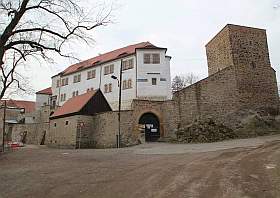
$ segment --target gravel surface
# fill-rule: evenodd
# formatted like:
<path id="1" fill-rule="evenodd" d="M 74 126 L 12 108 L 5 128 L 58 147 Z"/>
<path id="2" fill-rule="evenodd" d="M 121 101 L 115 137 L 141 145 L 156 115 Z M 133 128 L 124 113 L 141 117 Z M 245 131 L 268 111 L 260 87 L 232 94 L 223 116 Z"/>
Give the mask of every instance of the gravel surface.
<path id="1" fill-rule="evenodd" d="M 41 198 L 48 197 L 62 197 L 111 198 L 174 197 L 231 198 L 275 198 L 280 198 L 280 135 L 259 138 L 207 144 L 181 145 L 161 143 L 139 145 L 131 148 L 99 150 L 61 150 L 35 146 L 29 146 L 10 153 L 0 154 L 0 198 L 27 197 Z"/>

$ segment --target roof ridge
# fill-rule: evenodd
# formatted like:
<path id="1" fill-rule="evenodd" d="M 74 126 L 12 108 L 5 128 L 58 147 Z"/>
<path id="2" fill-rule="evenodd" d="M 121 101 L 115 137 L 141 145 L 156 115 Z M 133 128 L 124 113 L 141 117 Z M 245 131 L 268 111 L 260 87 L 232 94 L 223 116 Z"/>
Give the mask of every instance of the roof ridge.
<path id="1" fill-rule="evenodd" d="M 54 76 L 56 76 L 60 74 L 65 75 L 73 73 L 79 71 L 83 69 L 89 68 L 96 65 L 102 64 L 118 59 L 120 54 L 127 53 L 126 56 L 128 56 L 134 54 L 137 48 L 141 48 L 150 47 L 159 48 L 148 41 L 144 42 L 142 42 L 130 45 L 107 52 L 98 56 L 93 57 L 77 63 L 73 64 L 68 67 L 62 72 L 61 72 Z"/>

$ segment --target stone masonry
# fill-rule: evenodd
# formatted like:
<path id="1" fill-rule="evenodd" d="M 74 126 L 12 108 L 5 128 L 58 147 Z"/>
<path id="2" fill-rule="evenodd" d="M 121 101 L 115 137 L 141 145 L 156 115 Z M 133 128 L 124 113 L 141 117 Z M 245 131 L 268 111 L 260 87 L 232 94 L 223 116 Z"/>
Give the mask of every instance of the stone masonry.
<path id="1" fill-rule="evenodd" d="M 278 114 L 279 99 L 275 71 L 271 68 L 265 30 L 234 25 L 227 25 L 224 29 L 215 36 L 206 46 L 208 65 L 209 77 L 198 82 L 174 94 L 173 98 L 178 106 L 181 126 L 186 126 L 195 120 L 207 117 L 211 117 L 224 123 L 236 124 L 227 119 L 239 111 L 247 111 L 251 110 L 266 114 L 274 115 Z"/>
<path id="2" fill-rule="evenodd" d="M 275 72 L 270 63 L 265 30 L 234 25 L 226 25 L 206 46 L 209 76 L 198 82 L 173 94 L 173 100 L 165 101 L 133 100 L 131 111 L 121 111 L 121 122 L 122 146 L 128 146 L 140 143 L 141 131 L 139 127 L 139 119 L 146 113 L 152 113 L 159 119 L 160 141 L 169 138 L 175 139 L 180 132 L 184 142 L 208 142 L 209 130 L 212 141 L 241 137 L 251 137 L 255 135 L 262 135 L 264 130 L 260 130 L 256 133 L 250 131 L 261 124 L 269 131 L 274 131 L 276 124 L 280 128 L 273 117 L 279 114 L 279 99 Z M 46 109 L 37 116 L 36 123 L 41 130 L 37 132 L 30 128 L 29 141 L 39 144 L 42 130 L 46 131 L 46 144 L 52 147 L 77 148 L 80 143 L 81 148 L 111 148 L 116 146 L 116 135 L 118 131 L 118 112 L 111 111 L 97 114 L 93 116 L 79 115 L 71 116 L 50 120 L 49 130 L 47 126 L 49 121 L 48 116 L 51 112 Z M 246 127 L 240 127 L 243 117 L 253 121 L 246 123 Z M 25 130 L 23 126 L 18 125 L 18 134 Z M 82 122 L 84 127 L 79 128 Z M 39 127 L 38 123 L 43 123 Z"/>

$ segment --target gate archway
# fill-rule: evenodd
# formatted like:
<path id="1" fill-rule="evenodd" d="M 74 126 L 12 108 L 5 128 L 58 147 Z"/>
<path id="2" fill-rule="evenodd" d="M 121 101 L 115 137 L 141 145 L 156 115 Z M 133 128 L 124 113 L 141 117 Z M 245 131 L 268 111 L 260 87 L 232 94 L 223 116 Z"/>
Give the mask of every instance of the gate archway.
<path id="1" fill-rule="evenodd" d="M 145 126 L 145 140 L 148 142 L 153 142 L 157 141 L 160 137 L 160 123 L 158 118 L 155 114 L 151 113 L 146 113 L 142 115 L 139 120 L 139 124 L 141 124 Z"/>

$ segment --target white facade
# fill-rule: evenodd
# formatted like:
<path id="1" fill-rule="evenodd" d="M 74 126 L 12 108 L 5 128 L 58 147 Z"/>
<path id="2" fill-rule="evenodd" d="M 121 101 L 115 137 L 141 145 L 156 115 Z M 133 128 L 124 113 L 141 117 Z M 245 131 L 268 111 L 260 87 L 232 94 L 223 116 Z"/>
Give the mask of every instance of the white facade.
<path id="1" fill-rule="evenodd" d="M 140 49 L 136 49 L 134 54 L 102 64 L 98 65 L 72 73 L 68 75 L 57 75 L 52 78 L 52 87 L 53 99 L 56 98 L 56 104 L 61 107 L 65 102 L 76 94 L 83 94 L 92 89 L 100 89 L 103 93 L 113 110 L 117 110 L 118 108 L 119 93 L 118 80 L 110 78 L 113 75 L 120 79 L 120 73 L 121 61 L 133 60 L 133 68 L 122 71 L 122 82 L 126 81 L 126 82 L 130 81 L 132 85 L 124 89 L 122 88 L 122 110 L 129 110 L 131 107 L 131 103 L 133 99 L 163 100 L 169 100 L 172 98 L 171 89 L 170 64 L 170 57 L 166 55 L 166 49 L 161 48 L 157 49 Z M 159 54 L 159 64 L 144 64 L 144 54 Z M 114 65 L 113 73 L 105 75 L 105 66 Z M 88 71 L 95 71 L 95 78 L 88 79 Z M 111 92 L 106 92 L 105 89 L 106 84 L 109 90 L 109 84 L 111 87 Z M 80 74 L 80 82 L 75 82 L 74 84 L 74 78 L 77 81 L 78 77 L 74 77 Z M 57 86 L 57 81 L 60 81 L 60 86 Z M 62 83 L 65 86 L 61 86 L 62 79 L 64 83 Z M 152 85 L 152 80 L 153 82 L 156 85 Z"/>

